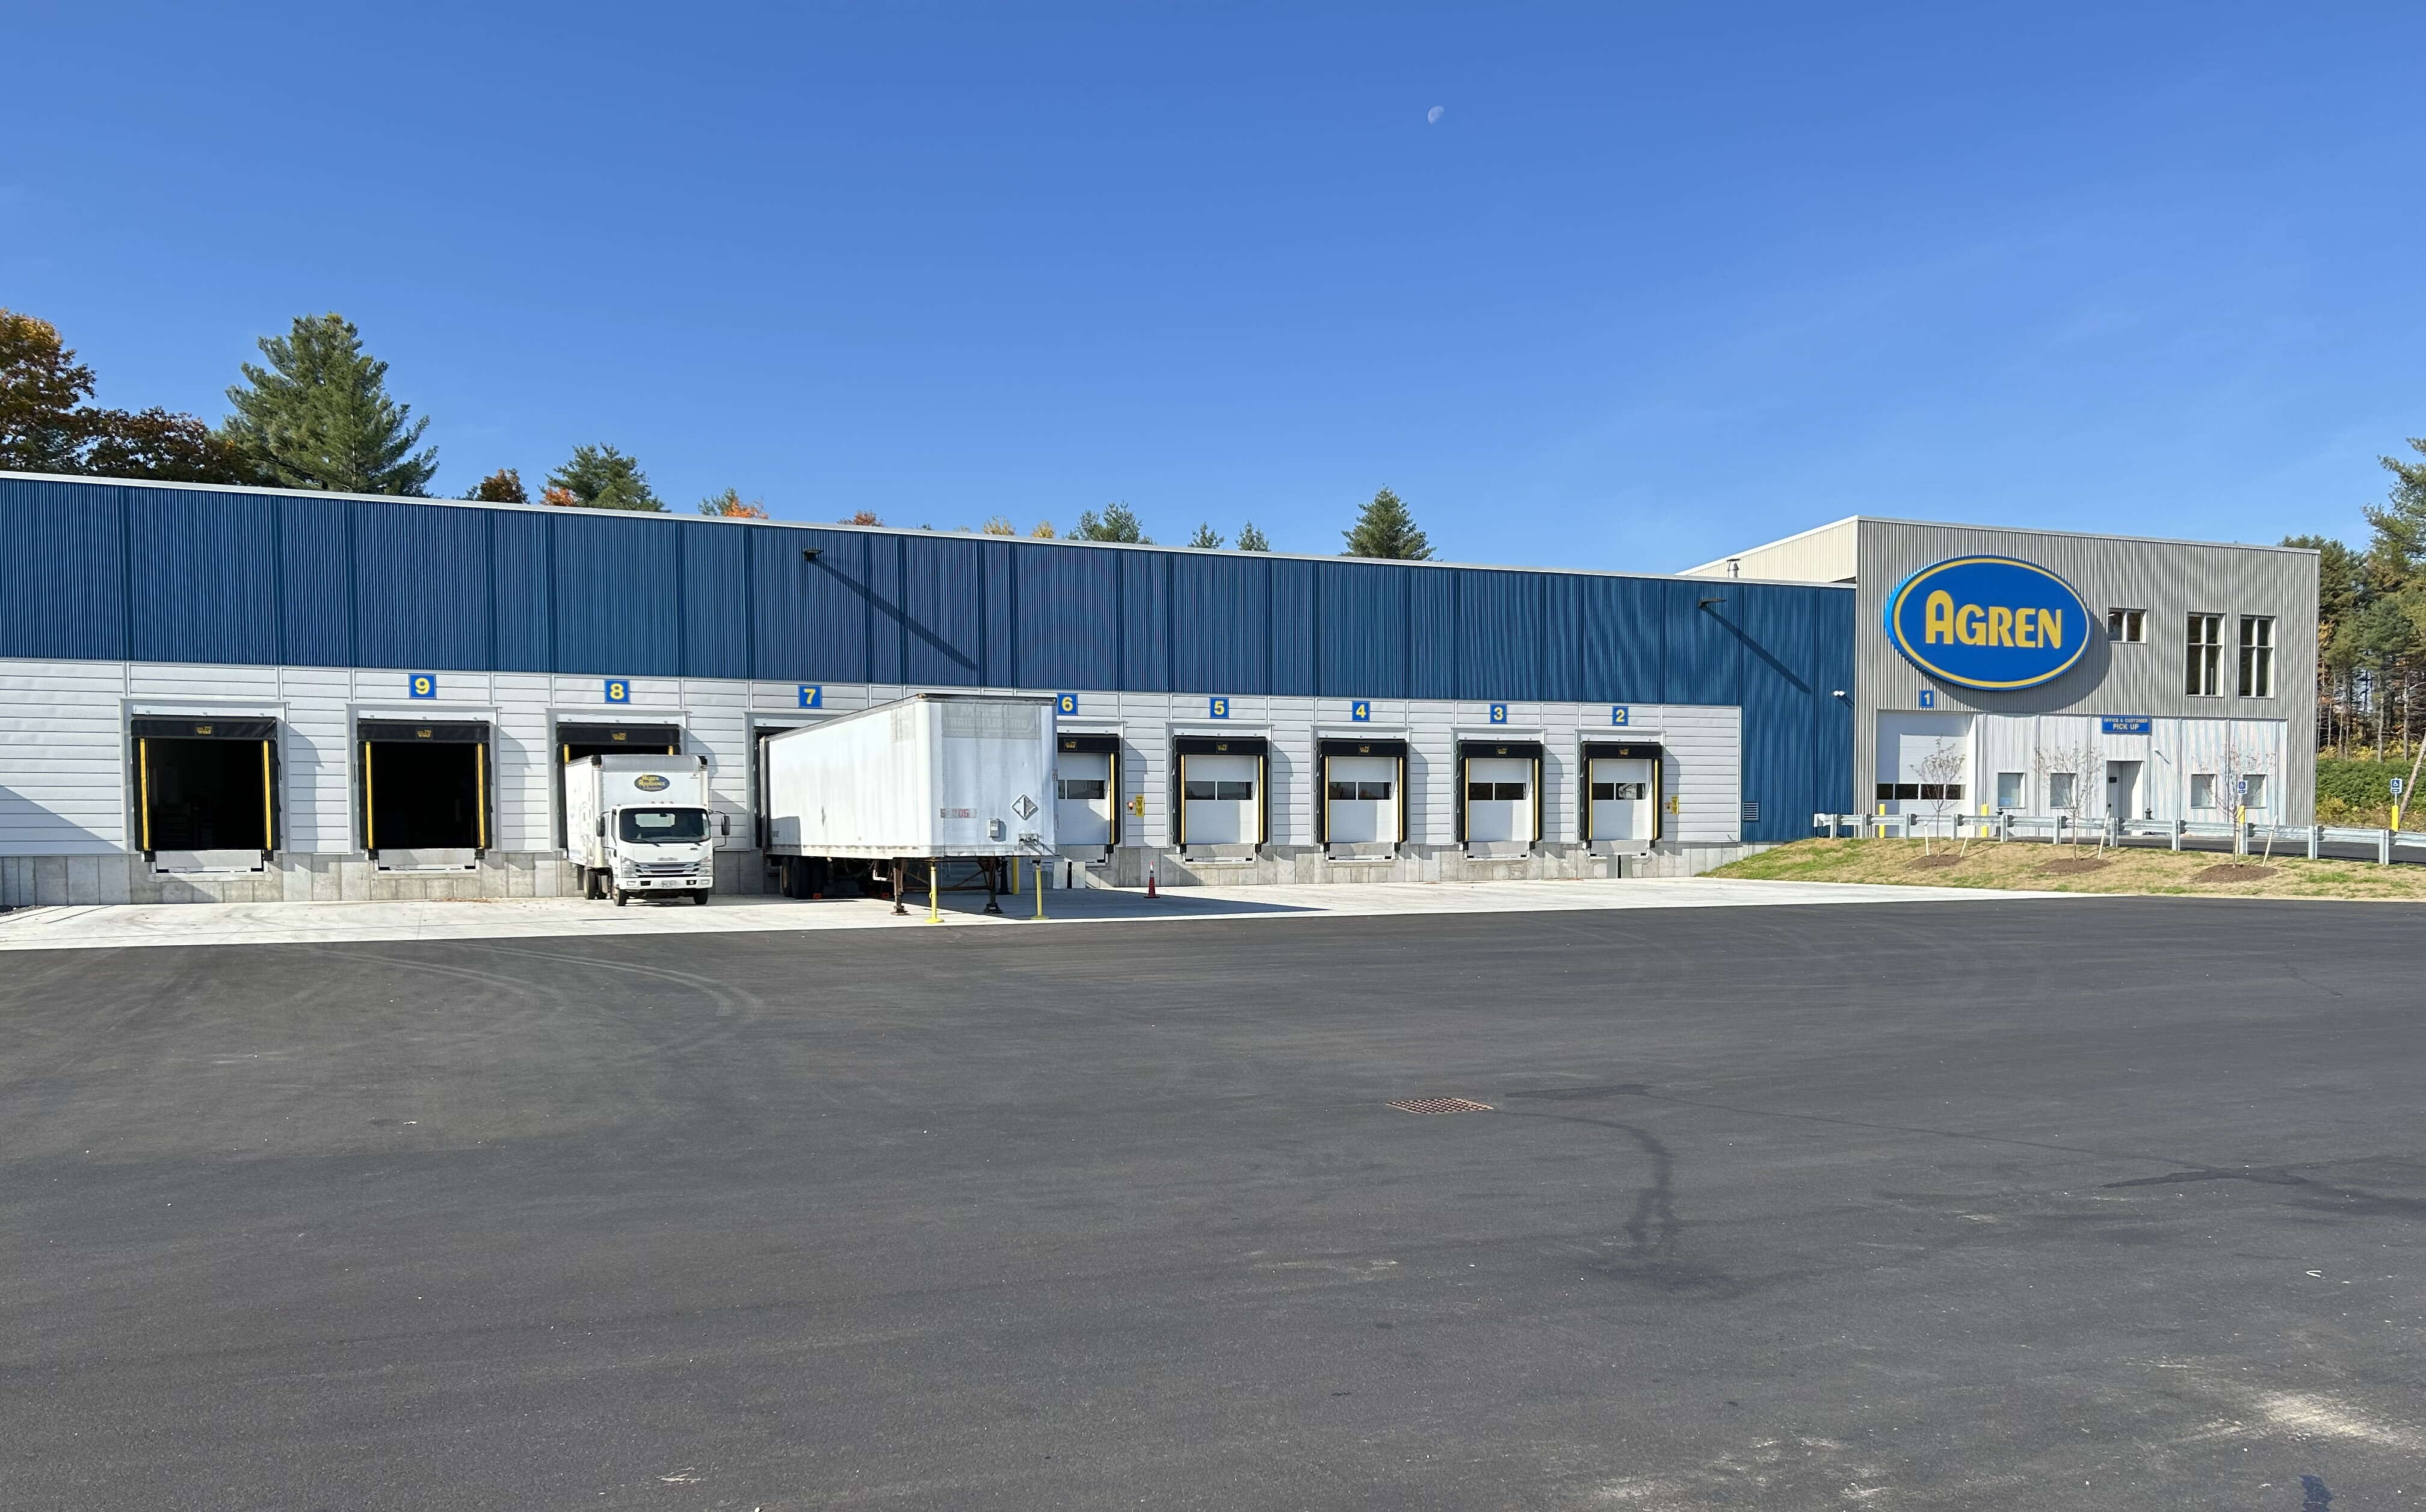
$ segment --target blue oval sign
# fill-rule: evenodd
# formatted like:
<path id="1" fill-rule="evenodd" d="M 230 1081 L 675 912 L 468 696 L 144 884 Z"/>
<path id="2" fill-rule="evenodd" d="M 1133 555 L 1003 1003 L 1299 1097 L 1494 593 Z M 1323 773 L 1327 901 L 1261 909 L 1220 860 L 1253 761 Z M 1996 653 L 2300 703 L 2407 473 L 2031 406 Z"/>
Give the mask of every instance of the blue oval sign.
<path id="1" fill-rule="evenodd" d="M 1884 607 L 1884 628 L 1900 653 L 1925 673 L 1960 686 L 2002 690 L 2026 688 L 2050 682 L 2073 667 L 2090 646 L 2090 614 L 2077 592 L 2059 575 L 2034 564 L 2005 557 L 1967 556 L 1938 563 L 1912 574 L 1889 595 Z"/>

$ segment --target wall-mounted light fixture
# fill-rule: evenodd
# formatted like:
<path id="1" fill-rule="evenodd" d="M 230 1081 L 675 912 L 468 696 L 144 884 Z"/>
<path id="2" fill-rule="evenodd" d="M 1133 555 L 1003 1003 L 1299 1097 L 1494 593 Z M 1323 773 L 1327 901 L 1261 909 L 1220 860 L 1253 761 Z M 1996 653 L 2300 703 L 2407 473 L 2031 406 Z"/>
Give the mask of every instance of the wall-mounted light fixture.
<path id="1" fill-rule="evenodd" d="M 1724 596 L 1712 596 L 1699 599 L 1697 607 L 1705 609 L 1716 604 L 1726 603 Z"/>
<path id="2" fill-rule="evenodd" d="M 804 562 L 816 562 L 821 555 L 820 548 L 803 548 L 801 557 Z"/>

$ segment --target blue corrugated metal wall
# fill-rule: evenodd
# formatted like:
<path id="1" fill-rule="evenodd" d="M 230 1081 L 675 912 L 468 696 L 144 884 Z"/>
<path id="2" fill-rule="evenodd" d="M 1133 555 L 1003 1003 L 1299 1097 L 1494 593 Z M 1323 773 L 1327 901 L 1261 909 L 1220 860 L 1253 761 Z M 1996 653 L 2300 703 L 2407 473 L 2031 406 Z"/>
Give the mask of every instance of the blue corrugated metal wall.
<path id="1" fill-rule="evenodd" d="M 519 510 L 0 477 L 0 657 L 308 665 L 974 685 L 1358 698 L 1739 705 L 1745 710 L 1743 797 L 1760 808 L 1748 838 L 1791 838 L 1851 788 L 1851 705 L 1831 696 L 1852 685 L 1853 594 L 1839 588 L 1278 559 L 1231 553 L 1107 550 L 1035 541 L 744 525 L 618 514 Z"/>

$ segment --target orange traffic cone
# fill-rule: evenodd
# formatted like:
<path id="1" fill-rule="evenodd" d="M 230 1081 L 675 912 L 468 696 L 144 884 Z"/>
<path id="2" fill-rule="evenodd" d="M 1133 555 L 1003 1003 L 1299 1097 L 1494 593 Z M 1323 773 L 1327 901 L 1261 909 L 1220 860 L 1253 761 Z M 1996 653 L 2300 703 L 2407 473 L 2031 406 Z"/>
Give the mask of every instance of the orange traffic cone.
<path id="1" fill-rule="evenodd" d="M 1156 873 L 1154 869 L 1150 864 L 1145 895 L 1149 899 L 1155 899 L 1157 895 Z"/>

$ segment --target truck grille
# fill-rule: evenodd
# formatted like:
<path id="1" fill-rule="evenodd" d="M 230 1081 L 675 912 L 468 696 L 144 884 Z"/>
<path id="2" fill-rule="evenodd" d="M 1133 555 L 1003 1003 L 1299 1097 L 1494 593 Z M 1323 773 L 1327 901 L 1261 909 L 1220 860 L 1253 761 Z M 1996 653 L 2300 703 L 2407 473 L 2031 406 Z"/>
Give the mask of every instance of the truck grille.
<path id="1" fill-rule="evenodd" d="M 636 864 L 637 875 L 658 877 L 678 877 L 694 875 L 699 869 L 695 864 L 685 862 L 644 862 Z"/>

